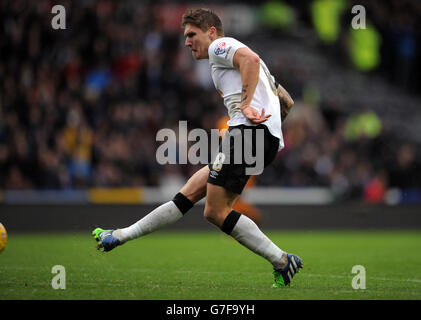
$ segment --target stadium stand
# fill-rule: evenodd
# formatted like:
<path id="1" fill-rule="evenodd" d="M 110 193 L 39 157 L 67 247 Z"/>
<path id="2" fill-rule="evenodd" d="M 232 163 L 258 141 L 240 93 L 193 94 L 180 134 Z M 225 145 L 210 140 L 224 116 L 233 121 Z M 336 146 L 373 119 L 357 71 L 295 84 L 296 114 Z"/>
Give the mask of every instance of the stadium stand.
<path id="1" fill-rule="evenodd" d="M 51 29 L 51 1 L 30 1 L 16 0 L 0 2 L 0 190 L 81 190 L 89 188 L 150 187 L 181 183 L 197 169 L 196 165 L 159 165 L 156 161 L 156 132 L 162 128 L 177 128 L 179 120 L 187 120 L 190 129 L 198 127 L 210 130 L 225 111 L 222 101 L 205 75 L 207 65 L 194 63 L 184 47 L 179 20 L 188 4 L 173 2 L 140 3 L 135 1 L 66 1 L 67 30 Z M 286 1 L 278 8 L 282 23 L 270 24 L 263 13 L 266 7 L 242 7 L 235 3 L 217 3 L 215 10 L 224 12 L 229 32 L 241 39 L 247 37 L 249 43 L 266 62 L 274 75 L 291 92 L 296 104 L 284 127 L 286 147 L 258 180 L 258 186 L 306 187 L 319 186 L 330 188 L 338 199 L 363 199 L 370 202 L 383 202 L 388 188 L 416 189 L 421 187 L 420 161 L 421 123 L 419 62 L 421 6 L 415 1 L 396 1 L 385 2 L 360 1 L 381 37 L 380 64 L 366 73 L 355 68 L 348 56 L 352 2 L 348 2 L 339 16 L 339 32 L 332 44 L 323 43 L 313 26 L 311 6 L 303 1 Z M 235 11 L 254 17 L 253 10 L 262 13 L 249 30 L 235 25 Z"/>

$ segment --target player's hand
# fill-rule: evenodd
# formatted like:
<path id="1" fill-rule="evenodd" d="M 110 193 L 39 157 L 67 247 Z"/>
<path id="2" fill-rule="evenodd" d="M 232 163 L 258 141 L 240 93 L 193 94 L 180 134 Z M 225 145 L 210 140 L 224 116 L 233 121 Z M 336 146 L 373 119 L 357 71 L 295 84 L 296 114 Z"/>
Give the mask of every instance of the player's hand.
<path id="1" fill-rule="evenodd" d="M 244 106 L 246 107 L 242 107 L 241 110 L 244 116 L 251 122 L 257 124 L 267 121 L 268 118 L 272 116 L 270 115 L 265 115 L 265 111 L 263 108 L 261 114 L 255 109 L 249 106 Z"/>

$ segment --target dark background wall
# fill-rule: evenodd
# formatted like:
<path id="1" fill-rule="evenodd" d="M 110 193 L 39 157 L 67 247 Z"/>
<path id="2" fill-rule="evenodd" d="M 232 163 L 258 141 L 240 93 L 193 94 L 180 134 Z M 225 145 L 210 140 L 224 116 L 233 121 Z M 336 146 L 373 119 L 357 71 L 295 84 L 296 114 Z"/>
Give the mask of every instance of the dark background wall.
<path id="1" fill-rule="evenodd" d="M 261 227 L 266 230 L 271 229 L 304 229 L 308 230 L 315 229 L 421 229 L 421 209 L 419 205 L 405 205 L 395 206 L 351 204 L 347 205 L 308 206 L 286 206 L 274 205 L 259 206 L 263 214 L 263 218 Z M 70 231 L 81 231 L 90 230 L 98 226 L 105 228 L 119 228 L 128 226 L 141 218 L 156 207 L 152 205 L 8 205 L 2 204 L 0 208 L 0 220 L 6 227 L 9 232 Z M 182 219 L 165 230 L 214 230 L 214 226 L 207 222 L 203 217 L 203 206 L 197 205 Z"/>

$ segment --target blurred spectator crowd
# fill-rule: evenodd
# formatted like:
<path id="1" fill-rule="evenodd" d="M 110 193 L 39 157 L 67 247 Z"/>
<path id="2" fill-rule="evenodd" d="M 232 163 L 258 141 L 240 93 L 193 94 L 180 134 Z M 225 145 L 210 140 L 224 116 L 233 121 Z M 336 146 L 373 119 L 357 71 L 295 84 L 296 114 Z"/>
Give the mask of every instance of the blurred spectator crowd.
<path id="1" fill-rule="evenodd" d="M 96 0 L 60 2 L 66 7 L 66 30 L 54 30 L 51 26 L 51 0 L 33 1 L 0 1 L 0 189 L 81 189 L 90 187 L 155 186 L 184 181 L 201 166 L 191 165 L 159 165 L 156 160 L 156 133 L 163 128 L 173 128 L 177 133 L 179 120 L 187 120 L 190 128 L 212 129 L 225 112 L 222 100 L 203 74 L 208 72 L 205 65 L 193 61 L 189 51 L 185 49 L 180 20 L 185 7 L 151 2 Z M 325 99 L 316 106 L 302 92 L 302 79 L 282 64 L 271 66 L 272 61 L 266 61 L 273 73 L 287 88 L 291 88 L 296 105 L 284 125 L 286 147 L 258 180 L 261 185 L 300 187 L 305 186 L 328 186 L 341 198 L 364 198 L 375 202 L 382 198 L 388 187 L 408 188 L 420 187 L 419 156 L 415 143 L 400 140 L 382 125 L 382 119 L 373 112 L 348 114 L 337 108 L 336 98 Z"/>

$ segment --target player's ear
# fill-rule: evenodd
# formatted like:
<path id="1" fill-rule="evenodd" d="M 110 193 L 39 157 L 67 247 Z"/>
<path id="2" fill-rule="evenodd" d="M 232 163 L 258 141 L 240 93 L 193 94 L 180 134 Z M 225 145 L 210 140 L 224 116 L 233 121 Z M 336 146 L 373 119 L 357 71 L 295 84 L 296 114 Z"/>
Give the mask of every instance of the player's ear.
<path id="1" fill-rule="evenodd" d="M 213 26 L 209 28 L 208 33 L 210 39 L 212 39 L 216 38 L 217 32 L 216 28 Z"/>

